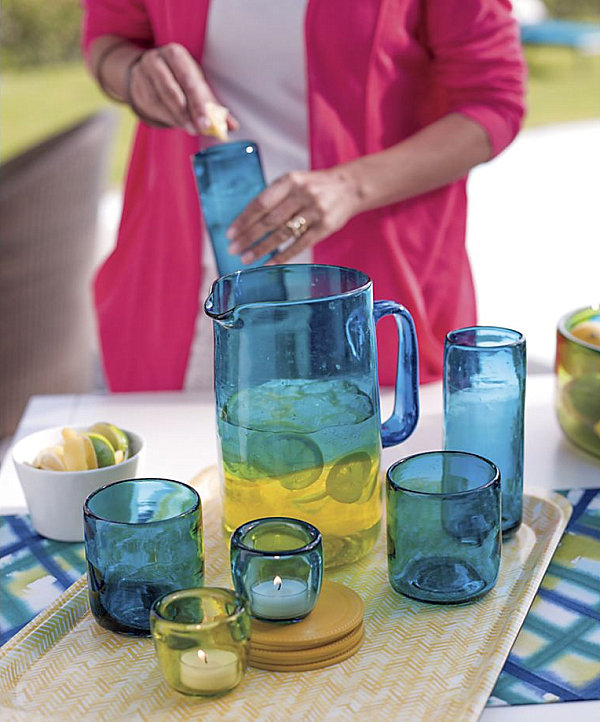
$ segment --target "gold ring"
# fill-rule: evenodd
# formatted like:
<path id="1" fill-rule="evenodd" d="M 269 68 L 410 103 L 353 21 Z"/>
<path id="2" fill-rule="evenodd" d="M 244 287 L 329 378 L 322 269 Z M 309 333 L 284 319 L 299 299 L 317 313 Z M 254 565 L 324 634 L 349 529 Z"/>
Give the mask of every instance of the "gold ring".
<path id="1" fill-rule="evenodd" d="M 303 235 L 307 229 L 307 220 L 301 215 L 297 215 L 284 224 L 290 230 L 293 235 L 295 239 L 299 239 Z"/>

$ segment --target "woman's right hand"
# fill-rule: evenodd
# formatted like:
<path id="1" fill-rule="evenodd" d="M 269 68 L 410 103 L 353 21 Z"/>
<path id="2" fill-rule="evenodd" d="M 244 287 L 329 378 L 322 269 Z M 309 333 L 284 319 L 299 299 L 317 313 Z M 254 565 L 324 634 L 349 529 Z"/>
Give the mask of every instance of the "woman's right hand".
<path id="1" fill-rule="evenodd" d="M 194 135 L 205 133 L 211 127 L 212 122 L 207 113 L 207 103 L 218 103 L 204 76 L 200 67 L 185 47 L 177 43 L 170 43 L 160 47 L 146 50 L 132 66 L 130 70 L 129 87 L 129 100 L 140 115 L 171 127 L 178 127 Z M 237 130 L 239 123 L 228 113 L 227 126 L 229 130 Z"/>

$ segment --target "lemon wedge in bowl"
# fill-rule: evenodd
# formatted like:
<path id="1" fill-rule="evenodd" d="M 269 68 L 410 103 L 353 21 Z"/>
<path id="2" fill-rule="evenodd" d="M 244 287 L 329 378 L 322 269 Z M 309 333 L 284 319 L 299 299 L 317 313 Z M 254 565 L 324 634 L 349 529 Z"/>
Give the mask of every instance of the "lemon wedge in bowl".
<path id="1" fill-rule="evenodd" d="M 54 445 L 54 446 L 43 449 L 39 452 L 34 461 L 33 466 L 40 469 L 56 471 L 66 471 L 66 468 L 64 458 L 64 450 L 62 446 L 58 445 Z"/>
<path id="2" fill-rule="evenodd" d="M 63 429 L 62 434 L 64 441 L 63 445 L 64 451 L 64 463 L 67 471 L 80 471 L 98 468 L 95 451 L 91 441 L 84 435 L 71 428 L 67 427 Z"/>

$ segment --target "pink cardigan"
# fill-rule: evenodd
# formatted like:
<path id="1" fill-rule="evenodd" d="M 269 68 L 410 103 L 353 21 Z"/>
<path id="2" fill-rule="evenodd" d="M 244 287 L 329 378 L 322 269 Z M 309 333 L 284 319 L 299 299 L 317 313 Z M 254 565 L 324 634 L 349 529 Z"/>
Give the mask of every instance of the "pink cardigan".
<path id="1" fill-rule="evenodd" d="M 311 167 L 320 169 L 388 147 L 449 112 L 459 112 L 483 125 L 495 155 L 508 145 L 518 131 L 524 111 L 524 66 L 517 27 L 507 0 L 308 0 L 305 24 Z M 199 305 L 201 214 L 189 157 L 198 150 L 198 140 L 181 131 L 155 129 L 139 123 L 129 167 L 117 245 L 95 278 L 95 299 L 105 370 L 113 391 L 182 388 Z M 313 250 L 316 262 L 358 267 L 373 278 L 375 298 L 396 300 L 407 307 L 416 322 L 420 354 L 420 379 L 424 382 L 441 377 L 444 336 L 449 330 L 476 322 L 474 289 L 465 247 L 466 178 L 426 195 L 359 215 Z M 201 63 L 209 0 L 85 0 L 84 49 L 98 35 L 115 33 L 153 47 L 177 40 Z M 379 376 L 382 385 L 395 383 L 395 338 L 388 319 L 379 324 Z"/>

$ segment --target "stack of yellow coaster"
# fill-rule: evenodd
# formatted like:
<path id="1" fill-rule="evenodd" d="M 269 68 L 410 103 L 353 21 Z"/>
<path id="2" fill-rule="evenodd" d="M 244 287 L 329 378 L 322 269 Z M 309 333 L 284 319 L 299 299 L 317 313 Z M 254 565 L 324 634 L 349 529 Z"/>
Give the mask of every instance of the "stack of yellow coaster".
<path id="1" fill-rule="evenodd" d="M 303 621 L 293 624 L 271 624 L 253 619 L 248 663 L 252 666 L 260 669 L 282 671 L 301 671 L 317 669 L 335 664 L 351 656 L 360 648 L 364 635 L 363 622 L 364 606 L 360 597 L 352 590 L 338 583 L 324 581 L 318 601 L 312 611 Z"/>

